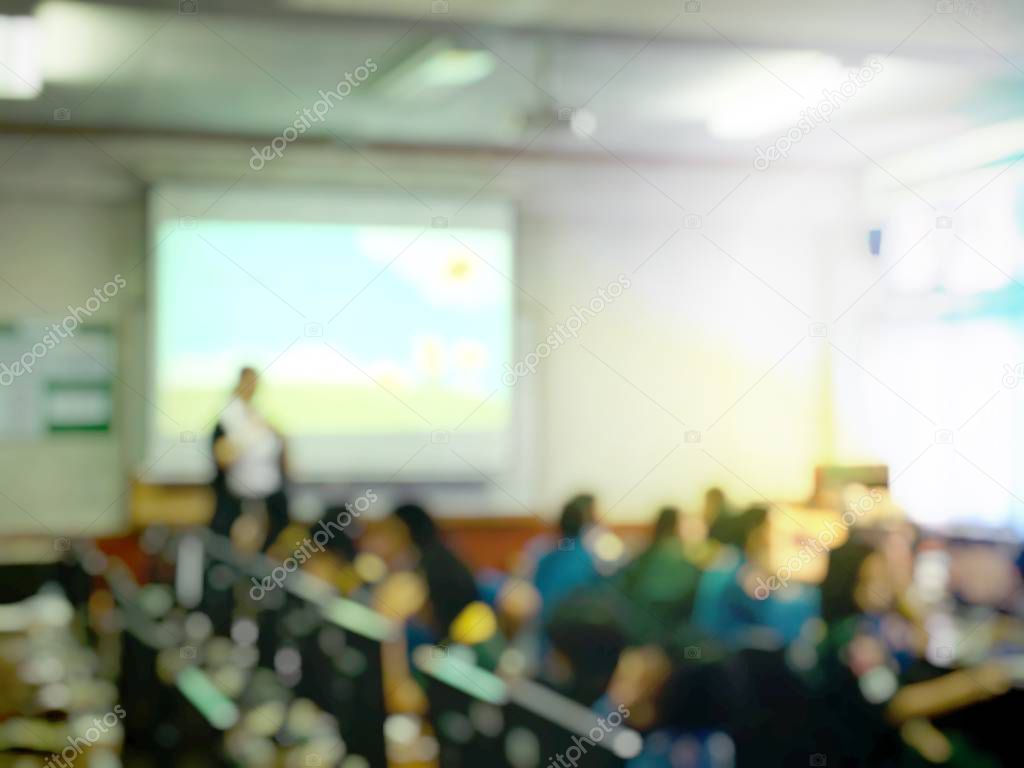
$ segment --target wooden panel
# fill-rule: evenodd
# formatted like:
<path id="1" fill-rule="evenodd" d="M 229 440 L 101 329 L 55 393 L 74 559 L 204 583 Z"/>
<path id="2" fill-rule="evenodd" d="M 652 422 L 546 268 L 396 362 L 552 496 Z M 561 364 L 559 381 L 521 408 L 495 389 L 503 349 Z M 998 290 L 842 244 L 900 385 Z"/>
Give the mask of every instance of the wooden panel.
<path id="1" fill-rule="evenodd" d="M 136 483 L 133 488 L 130 517 L 133 528 L 141 528 L 151 525 L 206 525 L 212 516 L 213 506 L 213 492 L 207 485 L 155 485 Z"/>
<path id="2" fill-rule="evenodd" d="M 438 522 L 448 542 L 473 569 L 487 568 L 510 569 L 515 558 L 532 537 L 553 530 L 535 516 L 498 517 L 482 515 L 471 517 L 440 517 Z M 153 525 L 204 525 L 208 523 L 213 510 L 213 494 L 207 486 L 165 486 L 137 484 L 133 490 L 131 517 L 133 528 L 138 529 Z M 638 534 L 647 529 L 644 525 L 629 524 L 611 526 L 619 535 L 635 540 Z"/>

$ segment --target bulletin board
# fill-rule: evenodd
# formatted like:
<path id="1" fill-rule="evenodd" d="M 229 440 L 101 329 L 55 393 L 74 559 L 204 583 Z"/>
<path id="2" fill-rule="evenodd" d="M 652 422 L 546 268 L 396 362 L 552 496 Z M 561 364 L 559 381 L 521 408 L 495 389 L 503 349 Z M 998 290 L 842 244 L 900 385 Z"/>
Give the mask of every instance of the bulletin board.
<path id="1" fill-rule="evenodd" d="M 29 439 L 58 434 L 85 432 L 109 432 L 112 426 L 114 381 L 117 362 L 115 336 L 110 326 L 98 325 L 80 326 L 71 334 L 60 334 L 52 328 L 61 321 L 50 318 L 0 324 L 0 440 Z"/>

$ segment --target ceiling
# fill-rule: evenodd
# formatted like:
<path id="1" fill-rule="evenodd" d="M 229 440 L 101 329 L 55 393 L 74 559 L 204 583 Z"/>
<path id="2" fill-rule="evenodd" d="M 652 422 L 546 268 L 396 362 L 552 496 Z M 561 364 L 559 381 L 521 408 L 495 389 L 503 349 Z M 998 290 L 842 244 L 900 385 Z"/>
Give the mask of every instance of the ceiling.
<path id="1" fill-rule="evenodd" d="M 818 122 L 793 151 L 793 162 L 860 162 L 1024 113 L 1024 4 L 978 0 L 930 0 L 899 3 L 778 0 L 769 4 L 752 0 L 648 0 L 644 3 L 462 0 L 199 0 L 194 14 L 188 0 L 84 2 L 51 0 L 29 4 L 41 24 L 43 89 L 36 99 L 0 99 L 0 126 L 7 131 L 81 131 L 223 135 L 268 142 L 369 59 L 378 70 L 309 125 L 302 139 L 360 146 L 430 146 L 705 159 L 750 157 L 795 126 L 803 109 L 817 107 L 848 78 L 848 70 L 874 61 L 877 76 L 842 99 L 828 123 Z M 431 41 L 446 50 L 485 52 L 489 72 L 476 81 L 417 90 L 419 81 L 399 77 Z M 0 64 L 13 67 L 0 47 Z"/>

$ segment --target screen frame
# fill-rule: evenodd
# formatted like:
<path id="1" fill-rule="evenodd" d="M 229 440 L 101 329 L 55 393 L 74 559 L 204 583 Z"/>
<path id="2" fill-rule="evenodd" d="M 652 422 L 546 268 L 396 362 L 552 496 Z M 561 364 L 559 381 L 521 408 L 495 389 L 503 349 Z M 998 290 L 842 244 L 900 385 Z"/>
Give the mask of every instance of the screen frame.
<path id="1" fill-rule="evenodd" d="M 210 434 L 182 432 L 177 443 L 161 442 L 158 422 L 157 319 L 160 295 L 157 289 L 157 231 L 162 222 L 178 217 L 186 227 L 188 219 L 200 219 L 216 206 L 218 217 L 236 219 L 235 211 L 244 206 L 252 221 L 264 220 L 253 200 L 267 202 L 281 195 L 336 206 L 344 204 L 357 217 L 385 206 L 413 211 L 411 199 L 421 213 L 415 224 L 437 227 L 435 213 L 454 211 L 450 221 L 445 217 L 443 227 L 500 226 L 509 233 L 511 253 L 509 339 L 512 364 L 520 358 L 524 335 L 519 283 L 522 266 L 519 249 L 519 207 L 513 200 L 479 195 L 465 200 L 449 195 L 403 195 L 389 190 L 364 191 L 350 186 L 278 183 L 238 189 L 209 183 L 171 180 L 152 183 L 146 190 L 145 225 L 145 294 L 144 309 L 146 414 L 144 419 L 142 460 L 136 474 L 146 484 L 193 485 L 209 483 L 215 475 L 209 451 Z M 525 404 L 536 383 L 519 381 L 510 394 L 509 424 L 496 442 L 494 432 L 456 434 L 445 430 L 407 436 L 409 444 L 415 441 L 418 449 L 406 451 L 402 445 L 405 435 L 353 436 L 353 446 L 339 461 L 310 463 L 301 456 L 290 467 L 289 481 L 300 484 L 465 484 L 474 485 L 495 484 L 494 478 L 521 478 L 525 468 L 521 447 L 528 443 L 533 421 Z M 200 458 L 161 464 L 173 451 L 199 452 Z M 388 223 L 388 217 L 371 216 L 371 221 L 358 217 L 360 223 Z M 294 459 L 296 453 L 294 443 L 288 447 Z M 402 458 L 389 461 L 397 451 Z M 407 227 L 412 219 L 399 219 Z"/>

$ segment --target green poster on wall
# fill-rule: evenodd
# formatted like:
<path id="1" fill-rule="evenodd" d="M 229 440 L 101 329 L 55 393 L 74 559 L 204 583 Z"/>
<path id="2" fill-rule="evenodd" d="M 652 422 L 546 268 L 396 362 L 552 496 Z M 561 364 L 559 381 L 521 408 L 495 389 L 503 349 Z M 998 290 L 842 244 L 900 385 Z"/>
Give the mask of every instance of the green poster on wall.
<path id="1" fill-rule="evenodd" d="M 79 327 L 74 333 L 59 336 L 51 332 L 53 324 L 39 319 L 27 320 L 0 325 L 0 439 L 30 439 L 50 434 L 72 432 L 110 432 L 113 414 L 113 383 L 116 367 L 116 341 L 111 327 L 97 325 Z"/>

